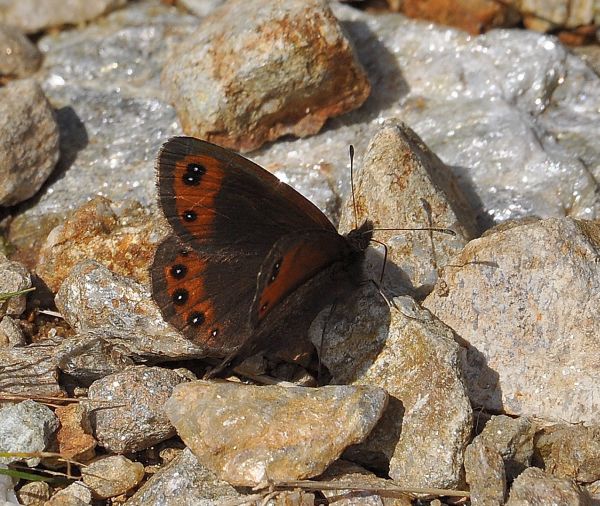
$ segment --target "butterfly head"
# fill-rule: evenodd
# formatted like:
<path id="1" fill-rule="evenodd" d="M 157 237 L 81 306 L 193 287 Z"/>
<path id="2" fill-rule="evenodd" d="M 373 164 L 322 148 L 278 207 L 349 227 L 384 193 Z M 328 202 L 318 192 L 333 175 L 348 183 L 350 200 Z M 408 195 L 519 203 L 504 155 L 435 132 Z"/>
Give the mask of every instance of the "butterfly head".
<path id="1" fill-rule="evenodd" d="M 357 250 L 361 252 L 364 252 L 370 244 L 373 234 L 373 223 L 369 220 L 365 220 L 362 225 L 357 228 L 350 231 L 346 236 L 349 243 Z"/>

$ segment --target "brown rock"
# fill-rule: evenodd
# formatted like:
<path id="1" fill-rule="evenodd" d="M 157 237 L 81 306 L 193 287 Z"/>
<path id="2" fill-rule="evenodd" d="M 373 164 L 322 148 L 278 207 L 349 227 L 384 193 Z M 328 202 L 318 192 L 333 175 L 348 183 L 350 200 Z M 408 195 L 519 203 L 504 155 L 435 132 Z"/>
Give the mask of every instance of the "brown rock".
<path id="1" fill-rule="evenodd" d="M 494 0 L 405 0 L 402 3 L 402 11 L 409 17 L 428 20 L 443 24 L 457 27 L 476 35 L 484 32 L 492 28 L 514 26 L 521 19 L 515 9 L 508 5 L 508 2 L 499 2 Z"/>
<path id="2" fill-rule="evenodd" d="M 77 263 L 87 259 L 93 259 L 102 263 L 114 272 L 134 279 L 145 284 L 149 283 L 148 265 L 151 263 L 157 243 L 161 240 L 160 225 L 149 216 L 148 212 L 137 206 L 129 208 L 119 216 L 115 214 L 108 199 L 101 197 L 97 197 L 79 208 L 62 224 L 53 229 L 40 251 L 36 272 L 53 292 L 57 292 L 62 282 Z"/>
<path id="3" fill-rule="evenodd" d="M 41 63 L 42 56 L 38 49 L 31 41 L 16 28 L 8 25 L 0 24 L 0 76 L 5 76 L 21 78 L 26 76 L 36 71 Z"/>
<path id="4" fill-rule="evenodd" d="M 185 133 L 231 148 L 247 151 L 287 134 L 303 137 L 317 133 L 329 117 L 337 116 L 360 106 L 369 95 L 370 87 L 365 74 L 325 0 L 278 0 L 267 2 L 260 0 L 234 0 L 226 3 L 204 19 L 192 36 L 176 47 L 163 70 L 162 82 L 174 104 Z"/>
<path id="5" fill-rule="evenodd" d="M 545 429 L 536 438 L 536 446 L 537 454 L 541 459 L 545 470 L 555 476 L 572 479 L 580 483 L 590 483 L 600 480 L 600 425 L 591 427 L 562 425 Z"/>
<path id="6" fill-rule="evenodd" d="M 166 406 L 166 410 L 179 435 L 202 463 L 232 485 L 253 486 L 271 480 L 275 482 L 308 478 L 320 474 L 347 446 L 362 441 L 378 420 L 387 402 L 387 394 L 381 388 L 362 386 L 329 386 L 317 388 L 270 386 L 261 387 L 225 382 L 197 381 L 177 387 Z"/>
<path id="7" fill-rule="evenodd" d="M 16 494 L 20 502 L 23 506 L 43 506 L 46 501 L 51 497 L 51 489 L 49 483 L 38 481 L 26 483 L 16 492 Z"/>
<path id="8" fill-rule="evenodd" d="M 535 467 L 532 467 L 527 469 L 520 474 L 513 483 L 506 506 L 540 506 L 544 505 L 569 506 L 593 506 L 588 494 L 570 480 L 561 478 L 554 477 Z"/>
<path id="9" fill-rule="evenodd" d="M 56 438 L 58 443 L 58 451 L 63 457 L 68 458 L 84 463 L 92 459 L 95 455 L 96 442 L 91 433 L 91 427 L 87 418 L 87 413 L 80 404 L 69 404 L 69 405 L 57 407 L 55 413 L 59 419 L 60 425 Z"/>
<path id="10" fill-rule="evenodd" d="M 507 490 L 506 477 L 503 459 L 496 449 L 485 444 L 483 440 L 476 438 L 474 442 L 468 446 L 465 452 L 465 460 L 464 462 L 467 482 L 470 486 L 470 498 L 472 506 L 501 506 L 505 504 Z"/>
<path id="11" fill-rule="evenodd" d="M 144 465 L 138 462 L 133 462 L 123 456 L 117 455 L 113 455 L 97 459 L 82 470 L 83 481 L 97 498 L 105 499 L 117 496 L 123 494 L 137 486 L 144 477 Z"/>

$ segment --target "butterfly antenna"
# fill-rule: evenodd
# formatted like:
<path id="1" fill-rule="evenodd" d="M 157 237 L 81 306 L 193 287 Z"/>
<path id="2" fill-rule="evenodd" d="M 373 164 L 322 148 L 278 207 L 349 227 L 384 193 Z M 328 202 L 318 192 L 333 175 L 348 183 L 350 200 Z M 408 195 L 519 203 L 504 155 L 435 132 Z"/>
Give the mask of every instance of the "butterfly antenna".
<path id="1" fill-rule="evenodd" d="M 381 271 L 379 283 L 382 284 L 383 282 L 384 275 L 387 262 L 388 252 L 388 248 L 386 244 L 382 242 L 372 238 L 371 237 L 370 241 L 381 245 L 384 249 L 384 253 L 382 269 Z"/>
<path id="2" fill-rule="evenodd" d="M 370 228 L 368 231 L 362 232 L 362 235 L 367 235 L 372 232 L 377 231 L 426 231 L 443 233 L 451 236 L 455 236 L 458 234 L 453 230 L 448 228 L 438 227 L 431 227 L 409 228 L 400 228 L 394 227 L 396 228 Z"/>
<path id="3" fill-rule="evenodd" d="M 357 215 L 358 215 L 355 197 L 353 170 L 354 150 L 354 146 L 351 144 L 349 147 L 350 165 L 351 187 L 351 191 L 353 204 L 354 216 L 354 229 L 358 228 L 358 224 L 357 222 L 358 218 Z"/>

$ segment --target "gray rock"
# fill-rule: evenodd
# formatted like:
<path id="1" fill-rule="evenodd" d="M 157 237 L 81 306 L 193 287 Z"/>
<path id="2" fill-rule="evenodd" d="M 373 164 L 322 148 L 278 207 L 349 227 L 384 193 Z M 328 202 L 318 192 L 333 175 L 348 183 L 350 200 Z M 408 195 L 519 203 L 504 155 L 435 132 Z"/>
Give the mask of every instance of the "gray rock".
<path id="1" fill-rule="evenodd" d="M 58 372 L 53 357 L 53 351 L 57 343 L 49 339 L 25 346 L 0 349 L 0 389 L 2 393 L 35 397 L 36 396 L 63 396 L 64 393 L 58 383 Z"/>
<path id="2" fill-rule="evenodd" d="M 0 162 L 0 206 L 14 205 L 31 197 L 37 192 L 53 170 L 59 156 L 59 140 L 58 129 L 52 109 L 39 85 L 31 79 L 9 82 L 6 87 L 0 89 Z"/>
<path id="3" fill-rule="evenodd" d="M 29 452 L 33 453 L 45 451 L 51 443 L 55 432 L 59 426 L 59 421 L 52 411 L 47 407 L 30 399 L 17 404 L 6 406 L 0 409 L 0 452 Z M 25 459 L 18 457 L 1 457 L 0 462 L 5 464 L 18 461 L 25 461 L 29 467 L 37 466 L 42 459 L 36 457 Z"/>
<path id="4" fill-rule="evenodd" d="M 472 402 L 489 410 L 573 422 L 596 421 L 595 401 L 600 395 L 600 379 L 596 355 L 589 352 L 599 345 L 600 328 L 594 312 L 600 290 L 600 266 L 597 253 L 600 247 L 600 228 L 595 222 L 577 221 L 565 218 L 544 220 L 500 230 L 469 243 L 441 276 L 448 293 L 432 293 L 423 304 L 446 324 L 453 328 L 464 342 L 463 355 L 467 386 Z"/>
<path id="5" fill-rule="evenodd" d="M 360 224 L 367 220 L 373 223 L 374 228 L 401 228 L 448 227 L 456 232 L 456 237 L 436 232 L 411 231 L 376 231 L 373 237 L 387 246 L 388 260 L 403 271 L 415 288 L 425 285 L 431 288 L 435 282 L 439 270 L 464 247 L 467 242 L 478 234 L 475 218 L 476 211 L 470 208 L 466 197 L 461 194 L 454 175 L 408 126 L 397 120 L 388 120 L 371 140 L 363 161 L 361 170 L 357 172 L 354 183 L 358 216 L 354 216 L 353 199 L 347 199 L 340 224 L 341 231 L 348 231 L 354 227 L 355 220 Z M 382 268 L 380 264 L 372 270 L 371 276 L 378 276 Z M 391 276 L 392 265 L 387 269 Z"/>
<path id="6" fill-rule="evenodd" d="M 513 483 L 506 506 L 538 506 L 549 504 L 560 506 L 593 506 L 587 493 L 568 479 L 554 477 L 535 467 L 532 467 L 527 469 L 520 474 Z"/>
<path id="7" fill-rule="evenodd" d="M 3 24 L 0 24 L 0 75 L 11 77 L 21 78 L 31 74 L 39 68 L 42 58 L 41 54 L 35 45 L 24 35 L 19 30 L 14 27 Z"/>
<path id="8" fill-rule="evenodd" d="M 459 347 L 454 341 L 454 333 L 426 310 L 421 309 L 410 297 L 398 297 L 393 300 L 395 307 L 388 309 L 378 292 L 368 284 L 347 301 L 337 306 L 333 314 L 326 308 L 311 327 L 310 335 L 314 345 L 321 352 L 320 359 L 333 376 L 333 382 L 372 385 L 384 388 L 390 395 L 390 403 L 381 420 L 363 444 L 347 451 L 345 455 L 351 460 L 385 469 L 389 466 L 389 475 L 401 485 L 413 487 L 456 488 L 462 481 L 463 453 L 470 438 L 472 423 L 472 413 L 460 370 Z M 325 322 L 327 327 L 324 336 L 322 329 Z"/>
<path id="9" fill-rule="evenodd" d="M 200 463 L 191 451 L 186 448 L 182 453 L 167 465 L 162 468 L 155 474 L 126 502 L 126 506 L 144 506 L 150 504 L 160 504 L 164 506 L 217 506 L 228 499 L 243 497 L 233 487 L 226 482 L 217 478 L 215 474 Z"/>
<path id="10" fill-rule="evenodd" d="M 317 133 L 329 117 L 340 115 L 363 104 L 370 92 L 369 81 L 325 0 L 281 0 L 265 3 L 260 0 L 231 0 L 202 21 L 195 33 L 174 49 L 163 70 L 161 81 L 176 109 L 184 132 L 236 150 L 250 151 L 287 134 L 303 137 Z"/>
<path id="11" fill-rule="evenodd" d="M 179 435 L 203 464 L 231 485 L 254 486 L 270 480 L 275 482 L 308 478 L 318 475 L 350 445 L 362 441 L 377 422 L 387 403 L 387 395 L 383 389 L 369 386 L 327 386 L 318 388 L 267 386 L 254 386 L 225 382 L 198 381 L 177 386 L 165 409 Z"/>
<path id="12" fill-rule="evenodd" d="M 0 346 L 24 346 L 26 342 L 24 333 L 19 324 L 18 321 L 9 316 L 5 316 L 0 321 Z"/>
<path id="13" fill-rule="evenodd" d="M 89 386 L 92 382 L 105 376 L 119 372 L 134 364 L 133 359 L 128 356 L 128 351 L 122 347 L 111 343 L 98 336 L 88 335 L 82 335 L 63 340 L 54 351 L 54 356 L 57 366 L 60 370 L 78 380 L 81 384 Z"/>
<path id="14" fill-rule="evenodd" d="M 0 20 L 4 22 L 18 27 L 28 33 L 34 33 L 48 28 L 71 24 L 78 24 L 95 18 L 125 4 L 128 0 L 95 0 L 91 2 L 84 0 L 70 0 L 66 2 L 62 0 L 5 0 L 0 5 Z"/>
<path id="15" fill-rule="evenodd" d="M 142 463 L 138 462 L 134 462 L 120 455 L 110 455 L 98 459 L 88 464 L 82 471 L 83 482 L 91 491 L 96 498 L 105 499 L 118 496 L 124 494 L 138 485 L 142 480 L 144 476 L 144 467 Z"/>
<path id="16" fill-rule="evenodd" d="M 56 297 L 56 304 L 61 313 L 72 328 L 82 335 L 100 338 L 114 345 L 118 345 L 125 355 L 134 355 L 147 358 L 196 358 L 204 356 L 204 349 L 194 345 L 164 321 L 147 288 L 130 279 L 113 273 L 105 267 L 95 261 L 87 261 L 77 265 L 63 283 Z"/>
<path id="17" fill-rule="evenodd" d="M 174 387 L 186 379 L 174 371 L 157 367 L 133 366 L 121 372 L 110 375 L 96 381 L 90 386 L 86 406 L 95 436 L 99 443 L 110 452 L 121 453 L 128 453 L 142 450 L 150 447 L 173 436 L 175 432 L 164 411 L 164 406 Z"/>
<path id="18" fill-rule="evenodd" d="M 6 474 L 0 474 L 0 499 L 7 505 L 18 504 L 14 489 L 15 484 L 12 477 Z M 4 469 L 6 467 L 1 465 L 0 464 L 0 468 Z"/>
<path id="19" fill-rule="evenodd" d="M 177 4 L 182 6 L 191 12 L 196 16 L 203 17 L 209 14 L 224 3 L 226 0 L 177 0 Z"/>
<path id="20" fill-rule="evenodd" d="M 5 294 L 10 294 L 24 290 L 31 287 L 31 277 L 25 266 L 17 262 L 8 260 L 5 256 L 0 253 L 0 295 Z M 7 315 L 14 316 L 18 316 L 25 310 L 26 304 L 26 294 L 11 296 L 10 298 L 0 297 L 0 317 Z"/>

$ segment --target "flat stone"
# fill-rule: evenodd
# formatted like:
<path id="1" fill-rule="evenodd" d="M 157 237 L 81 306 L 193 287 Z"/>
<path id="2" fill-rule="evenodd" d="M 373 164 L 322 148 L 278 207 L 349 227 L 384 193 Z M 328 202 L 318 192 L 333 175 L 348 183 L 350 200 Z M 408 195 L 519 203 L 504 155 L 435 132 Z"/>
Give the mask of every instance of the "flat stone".
<path id="1" fill-rule="evenodd" d="M 35 45 L 21 32 L 15 27 L 0 23 L 0 75 L 19 78 L 22 78 L 33 73 L 39 68 L 42 58 L 41 54 Z"/>
<path id="2" fill-rule="evenodd" d="M 373 223 L 373 228 L 414 228 L 437 227 L 449 228 L 456 232 L 456 236 L 436 232 L 414 231 L 375 231 L 374 238 L 386 245 L 390 265 L 386 266 L 388 277 L 408 277 L 413 288 L 424 287 L 430 290 L 437 278 L 438 270 L 448 263 L 466 244 L 469 240 L 479 235 L 475 217 L 477 210 L 472 209 L 466 196 L 462 194 L 454 174 L 423 142 L 408 126 L 397 120 L 388 120 L 373 137 L 363 158 L 361 170 L 357 172 L 354 182 L 355 200 L 358 213 L 356 217 L 352 199 L 348 199 L 341 218 L 340 229 L 346 232 L 353 228 L 356 221 L 360 224 L 367 220 Z M 381 261 L 370 268 L 371 274 L 376 280 L 382 269 Z M 399 267 L 403 273 L 394 272 Z"/>
<path id="3" fill-rule="evenodd" d="M 462 378 L 459 357 L 459 346 L 455 343 L 453 331 L 434 317 L 429 311 L 422 309 L 409 296 L 393 298 L 394 307 L 389 310 L 378 291 L 368 284 L 347 301 L 338 304 L 333 314 L 326 308 L 311 327 L 310 335 L 314 345 L 321 352 L 320 359 L 333 376 L 332 382 L 380 386 L 390 394 L 389 405 L 381 420 L 363 444 L 348 450 L 344 456 L 369 467 L 374 467 L 384 470 L 389 467 L 389 476 L 403 486 L 434 488 L 457 488 L 462 482 L 463 453 L 470 439 L 472 424 L 472 411 Z M 327 329 L 323 336 L 323 323 Z"/>
<path id="4" fill-rule="evenodd" d="M 152 298 L 148 288 L 126 277 L 117 275 L 98 262 L 88 260 L 77 265 L 66 278 L 56 296 L 56 305 L 67 322 L 84 339 L 84 335 L 97 336 L 110 343 L 118 345 L 129 355 L 163 360 L 167 357 L 174 358 L 196 358 L 205 356 L 206 350 L 193 344 L 165 322 Z"/>
<path id="5" fill-rule="evenodd" d="M 17 81 L 10 82 L 0 90 L 0 206 L 11 206 L 30 198 L 37 192 L 53 170 L 59 157 L 59 140 L 58 129 L 52 109 L 41 88 L 32 78 Z"/>
<path id="6" fill-rule="evenodd" d="M 507 492 L 506 474 L 503 459 L 499 452 L 491 446 L 486 444 L 481 438 L 476 438 L 467 448 L 465 452 L 464 461 L 466 480 L 469 485 L 471 505 L 476 506 L 501 506 L 505 504 Z"/>
<path id="7" fill-rule="evenodd" d="M 130 453 L 148 448 L 175 435 L 175 430 L 169 421 L 164 410 L 165 403 L 170 396 L 175 385 L 187 380 L 175 371 L 158 367 L 135 366 L 98 380 L 91 385 L 88 391 L 88 400 L 85 405 L 96 439 L 107 451 L 117 453 Z"/>
<path id="8" fill-rule="evenodd" d="M 554 477 L 535 467 L 532 467 L 527 469 L 516 478 L 511 488 L 509 498 L 505 506 L 535 506 L 545 504 L 553 504 L 563 506 L 591 506 L 591 502 L 588 494 L 570 480 L 562 478 Z"/>
<path id="9" fill-rule="evenodd" d="M 348 446 L 362 441 L 377 422 L 387 403 L 387 394 L 381 388 L 362 386 L 328 386 L 317 388 L 270 386 L 261 387 L 225 382 L 197 381 L 177 387 L 166 406 L 167 413 L 180 436 L 201 462 L 231 485 L 254 486 L 270 480 L 274 482 L 308 478 L 320 474 Z"/>
<path id="10" fill-rule="evenodd" d="M 84 484 L 88 486 L 96 498 L 105 499 L 118 496 L 124 494 L 138 485 L 144 477 L 144 467 L 142 463 L 132 461 L 121 455 L 110 455 L 98 459 L 90 463 L 86 468 L 82 469 L 82 475 Z"/>
<path id="11" fill-rule="evenodd" d="M 204 19 L 192 35 L 173 50 L 162 72 L 162 83 L 176 109 L 185 133 L 237 150 L 249 151 L 287 134 L 303 137 L 317 133 L 329 117 L 340 115 L 362 105 L 371 90 L 366 75 L 325 0 L 281 0 L 265 3 L 260 0 L 235 0 L 226 3 Z"/>
<path id="12" fill-rule="evenodd" d="M 0 363 L 4 366 L 0 367 L 0 393 L 22 395 L 32 397 L 40 396 L 57 397 L 62 397 L 64 394 L 58 382 L 58 371 L 52 355 L 56 342 L 49 340 L 44 340 L 27 346 L 8 348 L 0 348 Z"/>
<path id="13" fill-rule="evenodd" d="M 4 255 L 0 253 L 0 294 L 5 294 L 12 293 L 27 289 L 31 287 L 31 277 L 25 266 L 18 262 L 8 260 Z M 7 315 L 14 316 L 18 316 L 25 310 L 26 304 L 26 294 L 22 294 L 5 299 L 0 299 L 0 317 Z"/>
<path id="14" fill-rule="evenodd" d="M 0 452 L 29 452 L 33 453 L 45 451 L 51 443 L 53 436 L 59 425 L 59 421 L 52 411 L 44 405 L 31 400 L 27 400 L 16 404 L 0 408 Z M 25 461 L 29 467 L 37 466 L 41 459 L 36 457 L 24 459 L 20 457 L 0 457 L 0 462 L 7 464 L 11 462 Z"/>
<path id="15" fill-rule="evenodd" d="M 33 33 L 53 27 L 59 27 L 63 25 L 75 25 L 95 18 L 125 4 L 128 0 L 96 0 L 92 2 L 85 0 L 71 0 L 67 2 L 60 0 L 6 0 L 0 6 L 0 21 L 16 26 L 28 33 Z"/>
<path id="16" fill-rule="evenodd" d="M 456 331 L 465 344 L 463 351 L 465 374 L 469 395 L 473 403 L 490 411 L 502 411 L 514 415 L 536 416 L 550 420 L 565 420 L 572 423 L 596 420 L 595 399 L 600 398 L 600 375 L 596 356 L 589 351 L 599 345 L 600 327 L 594 312 L 600 290 L 600 265 L 597 259 L 600 246 L 600 226 L 596 223 L 565 218 L 530 222 L 500 230 L 470 242 L 445 270 L 441 279 L 447 288 L 447 294 L 432 293 L 425 301 L 424 306 Z"/>
<path id="17" fill-rule="evenodd" d="M 244 497 L 236 489 L 223 480 L 218 479 L 214 473 L 200 463 L 194 454 L 187 447 L 183 452 L 155 474 L 126 502 L 126 506 L 145 506 L 149 504 L 160 504 L 164 506 L 217 506 L 229 500 Z"/>

